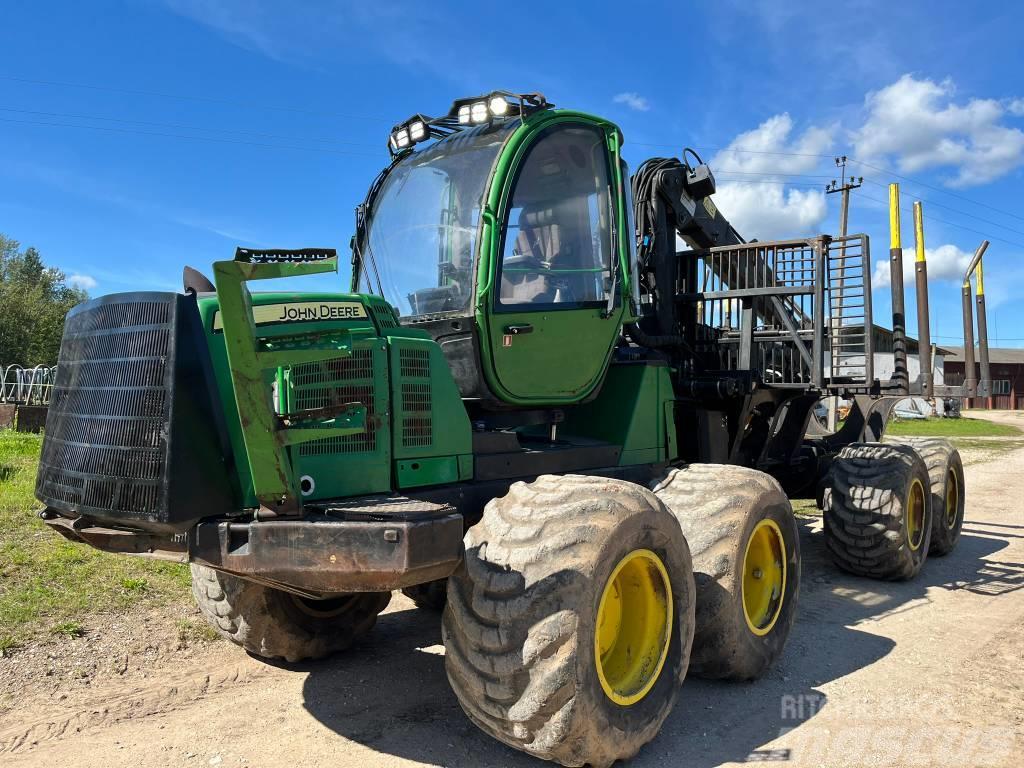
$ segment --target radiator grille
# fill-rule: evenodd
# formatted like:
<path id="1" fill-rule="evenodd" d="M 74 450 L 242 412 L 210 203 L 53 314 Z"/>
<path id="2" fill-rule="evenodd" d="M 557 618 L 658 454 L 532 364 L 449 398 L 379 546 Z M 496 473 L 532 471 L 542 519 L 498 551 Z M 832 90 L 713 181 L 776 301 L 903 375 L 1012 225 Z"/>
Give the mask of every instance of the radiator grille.
<path id="1" fill-rule="evenodd" d="M 400 350 L 400 373 L 403 378 L 409 377 L 414 378 L 429 378 L 429 351 L 421 349 L 410 349 L 404 348 Z"/>
<path id="2" fill-rule="evenodd" d="M 147 300 L 106 301 L 68 315 L 49 412 L 36 492 L 43 501 L 84 512 L 157 519 L 165 508 L 163 475 L 167 457 L 171 345 L 174 317 L 174 295 Z"/>
<path id="3" fill-rule="evenodd" d="M 402 444 L 406 447 L 419 447 L 431 445 L 433 439 L 431 401 L 431 387 L 429 381 L 421 383 L 403 382 L 402 387 Z"/>
<path id="4" fill-rule="evenodd" d="M 384 305 L 374 302 L 368 304 L 371 314 L 379 332 L 383 332 L 386 329 L 397 328 L 399 325 L 393 309 L 388 305 Z"/>
<path id="5" fill-rule="evenodd" d="M 322 363 L 310 363 L 294 366 L 291 373 L 295 410 L 306 410 L 357 401 L 366 407 L 368 423 L 375 424 L 375 393 L 373 373 L 373 356 L 371 350 L 355 350 L 350 357 L 327 361 Z M 362 433 L 313 441 L 300 445 L 299 455 L 308 456 L 341 453 L 374 452 L 377 448 L 377 430 L 371 428 Z"/>

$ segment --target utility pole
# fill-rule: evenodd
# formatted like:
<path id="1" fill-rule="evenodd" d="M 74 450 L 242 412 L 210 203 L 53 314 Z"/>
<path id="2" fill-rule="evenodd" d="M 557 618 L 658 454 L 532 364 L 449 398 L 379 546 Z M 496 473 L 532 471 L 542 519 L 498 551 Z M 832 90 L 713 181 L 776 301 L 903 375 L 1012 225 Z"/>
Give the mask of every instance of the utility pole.
<path id="1" fill-rule="evenodd" d="M 844 155 L 835 157 L 835 164 L 841 171 L 841 179 L 838 183 L 835 179 L 825 188 L 826 194 L 841 193 L 840 226 L 840 237 L 847 236 L 848 223 L 850 191 L 860 187 L 864 181 L 863 177 L 850 177 L 848 182 L 845 173 L 848 158 Z"/>
<path id="2" fill-rule="evenodd" d="M 825 188 L 826 195 L 841 192 L 841 201 L 839 231 L 839 238 L 845 238 L 848 233 L 849 201 L 850 191 L 863 185 L 863 177 L 855 178 L 851 176 L 848 182 L 845 174 L 847 156 L 835 156 L 835 163 L 841 172 L 841 179 L 838 183 L 834 178 Z M 838 278 L 838 294 L 832 308 L 833 339 L 838 342 L 842 332 L 843 295 L 846 262 L 844 258 L 841 262 L 842 266 Z M 828 409 L 828 428 L 834 431 L 838 407 L 838 397 L 831 397 Z M 839 363 L 837 352 L 833 344 L 832 369 L 834 375 Z M 840 247 L 845 258 L 845 241 Z M 866 329 L 869 334 L 872 329 Z"/>

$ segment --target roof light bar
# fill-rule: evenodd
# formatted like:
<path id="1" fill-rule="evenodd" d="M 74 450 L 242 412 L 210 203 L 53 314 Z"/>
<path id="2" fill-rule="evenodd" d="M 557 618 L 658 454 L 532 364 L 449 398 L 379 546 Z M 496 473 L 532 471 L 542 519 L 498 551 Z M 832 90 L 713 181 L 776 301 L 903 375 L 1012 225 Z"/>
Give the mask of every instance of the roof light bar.
<path id="1" fill-rule="evenodd" d="M 540 93 L 518 94 L 506 91 L 493 91 L 489 95 L 455 100 L 447 115 L 431 119 L 419 113 L 392 128 L 388 143 L 390 154 L 396 155 L 412 150 L 417 143 L 434 138 L 443 138 L 451 133 L 468 127 L 484 125 L 494 120 L 526 115 L 531 112 L 552 107 Z"/>

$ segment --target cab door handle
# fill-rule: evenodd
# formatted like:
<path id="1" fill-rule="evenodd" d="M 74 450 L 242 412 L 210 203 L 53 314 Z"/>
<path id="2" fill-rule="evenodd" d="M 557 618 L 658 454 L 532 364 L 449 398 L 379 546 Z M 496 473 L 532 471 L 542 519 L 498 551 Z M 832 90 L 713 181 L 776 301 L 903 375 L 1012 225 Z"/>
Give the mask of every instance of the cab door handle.
<path id="1" fill-rule="evenodd" d="M 520 324 L 516 325 L 509 325 L 504 328 L 503 333 L 506 335 L 521 335 L 531 333 L 533 332 L 534 328 L 532 324 Z"/>

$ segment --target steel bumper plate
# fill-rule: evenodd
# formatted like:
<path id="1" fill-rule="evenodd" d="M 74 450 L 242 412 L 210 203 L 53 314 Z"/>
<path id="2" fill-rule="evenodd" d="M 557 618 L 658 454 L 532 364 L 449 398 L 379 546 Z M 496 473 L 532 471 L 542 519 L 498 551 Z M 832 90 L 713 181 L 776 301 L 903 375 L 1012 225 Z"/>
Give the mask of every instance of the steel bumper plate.
<path id="1" fill-rule="evenodd" d="M 449 576 L 462 558 L 463 517 L 449 508 L 408 513 L 388 513 L 376 505 L 355 512 L 349 509 L 332 509 L 310 515 L 301 520 L 272 520 L 256 522 L 201 522 L 189 538 L 189 560 L 231 573 L 304 591 L 327 593 L 392 590 Z"/>

